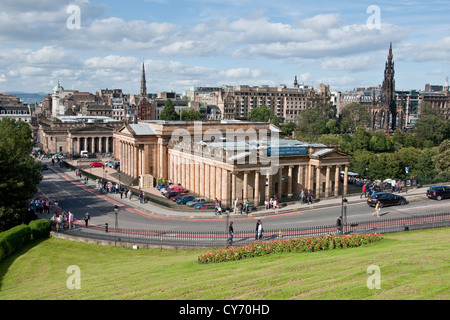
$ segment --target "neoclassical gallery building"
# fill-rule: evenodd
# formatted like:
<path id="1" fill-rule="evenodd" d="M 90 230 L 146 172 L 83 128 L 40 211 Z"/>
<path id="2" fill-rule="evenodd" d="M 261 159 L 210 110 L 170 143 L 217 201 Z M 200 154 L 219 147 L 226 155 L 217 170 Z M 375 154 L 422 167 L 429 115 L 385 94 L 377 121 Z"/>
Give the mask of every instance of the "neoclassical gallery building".
<path id="1" fill-rule="evenodd" d="M 150 120 L 126 125 L 113 134 L 114 156 L 120 160 L 122 172 L 138 180 L 142 188 L 155 186 L 157 181 L 165 180 L 174 184 L 180 184 L 187 190 L 202 197 L 221 200 L 223 204 L 228 206 L 232 204 L 233 199 L 247 199 L 257 206 L 275 195 L 281 198 L 297 195 L 303 190 L 311 190 L 316 198 L 337 197 L 339 192 L 347 193 L 349 156 L 340 151 L 339 147 L 332 147 L 321 144 L 311 144 L 294 140 L 288 140 L 279 138 L 280 130 L 268 123 L 259 123 L 233 120 L 211 121 L 172 121 Z"/>

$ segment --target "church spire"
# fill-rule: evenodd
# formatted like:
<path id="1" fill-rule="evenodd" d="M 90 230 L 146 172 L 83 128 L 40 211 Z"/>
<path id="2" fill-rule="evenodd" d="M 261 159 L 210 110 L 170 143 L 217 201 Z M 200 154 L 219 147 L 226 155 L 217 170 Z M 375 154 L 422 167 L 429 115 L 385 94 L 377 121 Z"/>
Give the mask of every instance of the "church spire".
<path id="1" fill-rule="evenodd" d="M 140 94 L 142 96 L 147 96 L 146 80 L 145 75 L 145 67 L 143 62 L 142 67 L 141 83 Z"/>

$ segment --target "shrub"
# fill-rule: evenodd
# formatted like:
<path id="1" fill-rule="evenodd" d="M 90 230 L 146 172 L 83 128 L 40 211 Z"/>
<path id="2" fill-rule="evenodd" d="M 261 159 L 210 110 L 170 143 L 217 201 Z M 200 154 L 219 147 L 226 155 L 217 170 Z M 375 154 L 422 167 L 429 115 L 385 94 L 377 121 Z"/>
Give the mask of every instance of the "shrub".
<path id="1" fill-rule="evenodd" d="M 37 219 L 39 220 L 34 220 L 29 223 L 29 225 L 33 239 L 37 239 L 44 238 L 48 236 L 49 236 L 51 228 L 51 221 L 47 219 Z"/>
<path id="2" fill-rule="evenodd" d="M 27 225 L 23 224 L 12 228 L 4 232 L 0 233 L 0 261 L 9 256 L 21 248 L 27 243 L 31 240 L 31 228 Z"/>
<path id="3" fill-rule="evenodd" d="M 216 252 L 208 253 L 198 257 L 198 263 L 212 263 L 239 260 L 251 257 L 256 257 L 278 252 L 311 252 L 325 250 L 345 248 L 356 247 L 378 241 L 383 238 L 380 234 L 355 234 L 343 235 L 330 234 L 322 236 L 313 236 L 302 238 L 293 238 L 286 240 L 276 240 L 269 242 L 255 242 L 252 244 L 232 248 L 222 249 Z"/>

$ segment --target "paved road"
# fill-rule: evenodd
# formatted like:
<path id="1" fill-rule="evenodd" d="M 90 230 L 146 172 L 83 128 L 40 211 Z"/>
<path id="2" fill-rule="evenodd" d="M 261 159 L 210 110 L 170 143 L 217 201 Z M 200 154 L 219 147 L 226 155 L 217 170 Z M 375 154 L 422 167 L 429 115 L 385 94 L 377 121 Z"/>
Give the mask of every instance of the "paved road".
<path id="1" fill-rule="evenodd" d="M 73 211 L 76 220 L 81 221 L 85 213 L 89 211 L 91 218 L 91 224 L 101 226 L 107 223 L 113 227 L 115 223 L 114 205 L 120 207 L 118 219 L 120 228 L 127 228 L 166 231 L 219 231 L 226 230 L 226 216 L 216 217 L 213 212 L 192 212 L 174 211 L 151 204 L 140 204 L 138 199 L 129 200 L 120 198 L 117 194 L 110 195 L 100 194 L 92 180 L 86 186 L 83 180 L 77 179 L 73 171 L 50 166 L 50 170 L 43 171 L 43 179 L 39 186 L 40 191 L 51 200 L 57 199 L 60 208 L 66 211 Z M 248 216 L 230 214 L 230 221 L 234 221 L 235 229 L 244 230 L 254 230 L 256 222 L 259 218 L 264 222 L 265 229 L 272 228 L 282 229 L 313 226 L 334 225 L 337 217 L 341 212 L 341 199 L 328 199 L 310 206 L 306 205 L 292 204 L 277 210 L 260 210 Z M 383 218 L 395 218 L 399 217 L 444 212 L 448 211 L 448 201 L 435 201 L 427 199 L 425 195 L 426 188 L 408 190 L 408 194 L 402 193 L 408 200 L 408 204 L 404 206 L 395 206 L 383 208 L 382 213 Z M 349 223 L 366 221 L 374 219 L 371 214 L 375 210 L 366 204 L 365 199 L 360 199 L 358 195 L 348 197 L 347 215 Z"/>

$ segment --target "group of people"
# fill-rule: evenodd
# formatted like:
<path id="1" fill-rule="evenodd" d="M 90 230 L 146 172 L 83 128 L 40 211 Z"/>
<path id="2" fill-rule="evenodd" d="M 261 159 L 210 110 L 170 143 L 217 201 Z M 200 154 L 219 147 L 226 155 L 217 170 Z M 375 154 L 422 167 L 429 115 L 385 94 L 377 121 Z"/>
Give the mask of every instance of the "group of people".
<path id="1" fill-rule="evenodd" d="M 59 214 L 55 213 L 54 213 L 50 220 L 52 224 L 52 226 L 56 228 L 57 231 L 61 230 L 62 231 L 65 229 L 73 229 L 74 227 L 74 216 L 72 212 L 70 211 L 67 213 L 63 211 L 62 210 Z M 90 215 L 87 211 L 83 219 L 85 222 L 85 227 L 88 227 L 88 223 L 90 219 Z"/>
<path id="2" fill-rule="evenodd" d="M 269 200 L 266 199 L 264 203 L 265 204 L 265 208 L 266 210 L 271 209 L 275 209 L 279 208 L 279 204 L 277 195 L 274 196 L 274 197 Z"/>
<path id="3" fill-rule="evenodd" d="M 42 213 L 50 214 L 50 203 L 48 200 L 42 199 L 44 200 L 39 199 L 39 197 L 37 197 L 33 200 L 31 200 L 27 209 L 35 213 L 38 212 L 36 213 L 44 214 Z"/>
<path id="4" fill-rule="evenodd" d="M 308 190 L 306 193 L 304 189 L 302 189 L 300 193 L 300 203 L 302 204 L 307 203 L 308 205 L 313 203 L 313 195 L 311 190 Z"/>
<path id="5" fill-rule="evenodd" d="M 246 199 L 243 201 L 239 201 L 239 198 L 236 198 L 233 203 L 234 211 L 235 214 L 241 214 L 246 213 L 244 214 L 249 214 L 250 212 L 249 200 L 247 199 Z"/>

